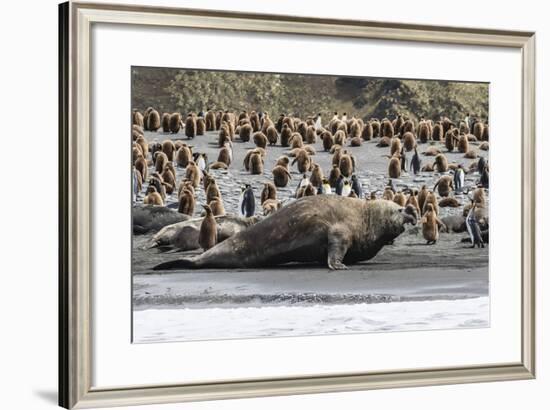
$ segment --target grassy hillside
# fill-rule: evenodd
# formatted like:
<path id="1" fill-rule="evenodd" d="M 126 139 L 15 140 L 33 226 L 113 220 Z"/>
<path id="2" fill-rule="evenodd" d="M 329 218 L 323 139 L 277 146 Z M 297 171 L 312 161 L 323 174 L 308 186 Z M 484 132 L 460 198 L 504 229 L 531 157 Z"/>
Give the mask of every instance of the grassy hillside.
<path id="1" fill-rule="evenodd" d="M 442 114 L 454 119 L 462 118 L 468 113 L 484 119 L 488 117 L 488 84 L 446 81 L 408 80 L 310 75 L 211 71 L 162 68 L 133 67 L 132 72 L 132 107 L 142 110 L 151 105 L 161 112 L 186 112 L 210 109 L 235 110 L 256 110 L 267 111 L 273 116 L 283 113 L 304 117 L 320 112 L 327 115 L 334 111 L 368 119 L 372 117 L 392 117 L 398 112 L 416 118 L 420 116 L 436 119 Z"/>

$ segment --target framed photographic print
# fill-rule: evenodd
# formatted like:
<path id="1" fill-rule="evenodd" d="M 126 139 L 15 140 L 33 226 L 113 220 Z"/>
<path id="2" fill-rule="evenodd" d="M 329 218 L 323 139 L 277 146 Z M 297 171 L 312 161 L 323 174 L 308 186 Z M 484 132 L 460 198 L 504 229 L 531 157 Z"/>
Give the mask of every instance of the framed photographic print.
<path id="1" fill-rule="evenodd" d="M 69 2 L 60 5 L 60 404 L 66 408 L 126 405 L 534 378 L 534 316 L 534 137 L 534 33 L 234 13 L 230 12 Z"/>

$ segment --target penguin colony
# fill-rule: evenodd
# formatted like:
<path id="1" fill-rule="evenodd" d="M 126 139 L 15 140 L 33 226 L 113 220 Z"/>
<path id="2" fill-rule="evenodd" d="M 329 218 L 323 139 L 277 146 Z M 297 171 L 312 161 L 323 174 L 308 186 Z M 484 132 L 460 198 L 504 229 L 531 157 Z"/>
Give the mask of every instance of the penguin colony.
<path id="1" fill-rule="evenodd" d="M 427 244 L 436 244 L 440 231 L 449 231 L 440 217 L 440 208 L 461 208 L 472 246 L 482 246 L 480 219 L 487 226 L 487 212 L 485 199 L 489 186 L 489 165 L 486 158 L 478 155 L 478 150 L 489 151 L 489 127 L 487 122 L 468 116 L 464 119 L 452 120 L 444 116 L 437 120 L 412 118 L 399 114 L 389 118 L 367 120 L 337 113 L 313 115 L 304 119 L 283 113 L 273 120 L 268 113 L 254 110 L 237 112 L 208 110 L 200 113 L 160 113 L 151 106 L 143 112 L 132 110 L 133 199 L 135 204 L 172 207 L 182 214 L 204 217 L 204 250 L 216 244 L 216 217 L 228 213 L 247 218 L 260 213 L 268 217 L 287 203 L 305 196 L 324 195 L 342 195 L 368 200 L 390 200 L 402 206 L 413 205 L 422 224 L 420 231 Z M 358 177 L 358 162 L 354 150 L 364 144 L 380 153 L 380 158 L 387 158 L 386 178 L 389 183 L 384 190 L 373 189 L 368 179 Z M 222 170 L 226 176 L 231 169 L 258 177 L 263 185 L 261 191 L 244 182 L 240 188 L 238 204 L 229 204 L 224 197 L 228 194 L 219 188 L 213 170 Z M 204 137 L 219 149 L 217 157 L 211 158 L 195 149 L 194 140 Z M 266 163 L 267 151 L 276 149 L 282 154 L 272 163 Z M 331 168 L 323 168 L 315 159 L 321 155 L 330 158 Z M 241 164 L 233 161 L 233 150 L 244 150 L 244 159 Z M 430 186 L 420 183 L 421 177 L 429 174 L 436 180 L 435 185 Z M 146 138 L 145 131 L 156 132 L 158 136 L 151 141 Z M 461 154 L 461 160 L 448 160 L 449 153 Z M 412 182 L 402 183 L 403 176 L 408 176 Z M 466 175 L 475 182 L 465 184 Z M 199 203 L 199 193 L 206 199 Z"/>

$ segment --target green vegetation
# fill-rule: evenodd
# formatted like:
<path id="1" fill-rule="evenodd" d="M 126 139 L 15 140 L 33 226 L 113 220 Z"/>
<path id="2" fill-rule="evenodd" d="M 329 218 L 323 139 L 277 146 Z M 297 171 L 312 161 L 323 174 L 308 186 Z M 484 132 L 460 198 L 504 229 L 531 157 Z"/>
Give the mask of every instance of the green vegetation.
<path id="1" fill-rule="evenodd" d="M 267 111 L 274 117 L 281 113 L 304 117 L 321 113 L 328 115 L 334 111 L 368 119 L 372 117 L 393 117 L 398 112 L 414 118 L 421 116 L 437 120 L 441 114 L 453 119 L 462 118 L 468 113 L 483 119 L 488 118 L 488 84 L 427 80 L 408 80 L 310 75 L 191 70 L 164 68 L 133 67 L 132 72 L 132 107 L 143 110 L 151 105 L 161 112 L 196 112 L 207 109 L 239 111 L 244 110 L 256 110 Z"/>

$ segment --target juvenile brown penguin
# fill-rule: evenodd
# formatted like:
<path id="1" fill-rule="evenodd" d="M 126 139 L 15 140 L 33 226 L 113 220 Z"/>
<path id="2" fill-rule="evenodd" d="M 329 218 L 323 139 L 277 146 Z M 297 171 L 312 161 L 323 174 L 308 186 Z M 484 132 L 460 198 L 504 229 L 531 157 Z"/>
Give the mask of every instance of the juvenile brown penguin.
<path id="1" fill-rule="evenodd" d="M 268 127 L 266 131 L 266 136 L 268 141 L 270 145 L 276 145 L 278 140 L 278 134 L 276 128 L 272 125 Z"/>
<path id="2" fill-rule="evenodd" d="M 331 188 L 335 188 L 339 179 L 341 175 L 341 170 L 340 172 L 339 164 L 333 164 L 333 166 L 329 174 L 329 183 L 331 187 Z"/>
<path id="3" fill-rule="evenodd" d="M 284 167 L 288 170 L 290 162 L 289 158 L 286 156 L 281 156 L 277 159 L 276 166 L 279 165 Z"/>
<path id="4" fill-rule="evenodd" d="M 323 172 L 319 164 L 314 163 L 313 166 L 312 172 L 310 178 L 310 182 L 314 187 L 319 188 L 322 184 L 323 178 L 324 180 Z"/>
<path id="5" fill-rule="evenodd" d="M 303 174 L 304 173 L 310 170 L 311 166 L 311 160 L 309 155 L 306 150 L 301 149 L 303 150 L 298 151 L 296 156 L 290 165 L 295 165 L 293 164 L 297 163 L 297 168 L 299 172 Z"/>
<path id="6" fill-rule="evenodd" d="M 182 145 L 178 150 L 176 153 L 176 164 L 180 167 L 186 167 L 188 163 L 192 158 L 192 153 L 190 148 L 186 145 Z"/>
<path id="7" fill-rule="evenodd" d="M 194 212 L 195 206 L 195 199 L 194 194 L 191 190 L 187 189 L 183 189 L 179 195 L 178 212 L 184 214 L 192 216 Z"/>
<path id="8" fill-rule="evenodd" d="M 483 136 L 484 128 L 484 124 L 481 122 L 479 121 L 475 123 L 473 129 L 473 134 L 477 139 L 478 140 L 482 140 Z"/>
<path id="9" fill-rule="evenodd" d="M 421 143 L 427 143 L 431 138 L 430 132 L 430 128 L 427 122 L 422 120 L 419 124 L 418 129 L 418 137 Z"/>
<path id="10" fill-rule="evenodd" d="M 155 186 L 151 185 L 149 185 L 146 192 L 146 196 L 144 198 L 144 204 L 149 205 L 163 206 L 164 202 L 161 195 L 156 190 Z"/>
<path id="11" fill-rule="evenodd" d="M 419 209 L 422 210 L 424 209 L 425 202 L 428 194 L 428 191 L 426 185 L 423 185 L 417 196 Z"/>
<path id="12" fill-rule="evenodd" d="M 166 140 L 162 142 L 162 150 L 166 155 L 168 159 L 168 161 L 173 162 L 176 150 L 175 143 L 171 140 Z"/>
<path id="13" fill-rule="evenodd" d="M 196 121 L 196 135 L 201 136 L 205 134 L 206 128 L 205 119 L 202 117 L 198 117 Z"/>
<path id="14" fill-rule="evenodd" d="M 169 117 L 169 131 L 172 133 L 177 134 L 183 124 L 182 121 L 182 117 L 180 113 L 172 113 Z"/>
<path id="15" fill-rule="evenodd" d="M 210 203 L 215 197 L 220 198 L 221 198 L 221 193 L 214 178 L 210 177 L 208 179 L 208 184 L 205 189 L 206 201 L 208 203 Z"/>
<path id="16" fill-rule="evenodd" d="M 443 128 L 440 122 L 438 122 L 433 126 L 432 133 L 432 140 L 437 141 L 441 141 L 441 140 L 443 137 Z"/>
<path id="17" fill-rule="evenodd" d="M 317 139 L 315 129 L 313 126 L 308 126 L 306 130 L 305 137 L 306 138 L 304 138 L 307 144 L 315 144 Z"/>
<path id="18" fill-rule="evenodd" d="M 147 117 L 147 129 L 151 131 L 157 131 L 161 126 L 161 119 L 159 114 L 157 110 L 152 109 L 149 113 Z"/>
<path id="19" fill-rule="evenodd" d="M 280 138 L 281 138 L 281 146 L 285 147 L 289 147 L 289 142 L 293 131 L 291 129 L 288 124 L 288 123 L 284 122 L 282 126 Z"/>
<path id="20" fill-rule="evenodd" d="M 170 131 L 170 119 L 171 115 L 168 113 L 163 113 L 161 117 L 161 126 L 164 133 L 169 133 Z"/>
<path id="21" fill-rule="evenodd" d="M 249 124 L 245 124 L 240 127 L 239 134 L 240 141 L 247 142 L 249 141 L 252 134 L 253 130 L 252 126 Z"/>
<path id="22" fill-rule="evenodd" d="M 194 161 L 189 161 L 186 170 L 185 178 L 190 181 L 191 181 L 193 187 L 196 188 L 199 186 L 201 177 L 201 172 L 200 170 Z"/>
<path id="23" fill-rule="evenodd" d="M 277 190 L 275 185 L 271 182 L 265 182 L 260 196 L 261 204 L 263 205 L 265 201 L 270 200 L 276 200 L 277 198 Z"/>
<path id="24" fill-rule="evenodd" d="M 334 143 L 339 145 L 344 146 L 346 143 L 346 135 L 344 131 L 342 130 L 337 130 L 335 134 L 334 135 Z"/>
<path id="25" fill-rule="evenodd" d="M 467 153 L 469 150 L 469 142 L 467 136 L 468 135 L 460 135 L 459 139 L 458 137 L 457 148 L 460 153 Z"/>
<path id="26" fill-rule="evenodd" d="M 449 196 L 450 193 L 453 188 L 453 177 L 452 177 L 448 175 L 441 176 L 434 186 L 433 190 L 435 191 L 437 189 L 438 193 L 441 197 L 445 197 Z"/>
<path id="27" fill-rule="evenodd" d="M 216 220 L 209 205 L 202 205 L 206 212 L 206 214 L 202 221 L 200 226 L 199 237 L 199 244 L 205 251 L 215 246 L 217 242 L 217 225 Z"/>
<path id="28" fill-rule="evenodd" d="M 374 132 L 373 129 L 372 124 L 369 122 L 367 122 L 364 126 L 362 131 L 361 134 L 361 138 L 366 141 L 370 141 L 373 137 Z"/>
<path id="29" fill-rule="evenodd" d="M 288 183 L 291 178 L 291 174 L 289 172 L 287 168 L 281 165 L 277 165 L 273 168 L 272 172 L 274 180 L 274 183 L 276 187 L 285 187 L 289 184 Z"/>
<path id="30" fill-rule="evenodd" d="M 401 164 L 399 152 L 396 152 L 390 159 L 388 165 L 388 174 L 390 178 L 399 178 L 401 174 Z"/>
<path id="31" fill-rule="evenodd" d="M 216 126 L 216 116 L 214 112 L 210 110 L 208 110 L 205 117 L 205 122 L 206 130 L 209 131 L 214 131 L 217 129 Z"/>
<path id="32" fill-rule="evenodd" d="M 254 175 L 258 175 L 263 174 L 263 160 L 262 156 L 258 153 L 253 153 L 250 157 L 249 163 L 250 173 Z"/>
<path id="33" fill-rule="evenodd" d="M 437 215 L 439 212 L 438 202 L 435 193 L 428 191 L 424 204 L 423 209 L 423 215 L 426 211 L 429 204 L 430 205 L 431 204 L 433 208 Z"/>
<path id="34" fill-rule="evenodd" d="M 165 165 L 169 160 L 165 153 L 161 151 L 157 151 L 159 152 L 156 152 L 154 157 L 155 163 L 155 171 L 160 174 L 163 170 Z"/>
<path id="35" fill-rule="evenodd" d="M 444 225 L 439 219 L 435 210 L 432 203 L 428 203 L 424 214 L 421 220 L 423 237 L 427 240 L 427 245 L 435 244 L 438 239 L 439 235 L 439 227 Z"/>
<path id="36" fill-rule="evenodd" d="M 403 207 L 406 205 L 406 198 L 403 192 L 399 191 L 394 195 L 393 200 L 394 202 Z"/>
<path id="37" fill-rule="evenodd" d="M 455 151 L 454 150 L 458 141 L 458 129 L 454 128 L 449 130 L 445 133 L 445 146 L 449 152 Z"/>
<path id="38" fill-rule="evenodd" d="M 134 163 L 134 165 L 136 169 L 141 175 L 142 181 L 146 181 L 147 180 L 148 172 L 147 162 L 144 157 L 140 154 Z"/>
<path id="39" fill-rule="evenodd" d="M 322 132 L 320 136 L 321 141 L 322 139 L 323 147 L 324 151 L 329 151 L 334 144 L 334 140 L 333 136 L 330 131 L 326 130 L 327 131 Z"/>
<path id="40" fill-rule="evenodd" d="M 434 158 L 434 162 L 433 166 L 434 170 L 440 173 L 445 172 L 447 172 L 449 168 L 447 159 L 445 155 L 443 154 L 439 154 Z"/>
<path id="41" fill-rule="evenodd" d="M 174 192 L 176 184 L 176 180 L 175 173 L 171 167 L 170 168 L 171 163 L 167 163 L 165 166 L 163 171 L 161 175 L 166 191 L 166 193 L 170 195 Z"/>
<path id="42" fill-rule="evenodd" d="M 299 133 L 295 132 L 293 133 L 292 133 L 289 141 L 290 143 L 290 147 L 293 149 L 298 148 L 302 148 L 304 144 L 303 145 L 303 140 L 301 135 Z"/>
<path id="43" fill-rule="evenodd" d="M 196 134 L 196 121 L 193 115 L 192 114 L 188 114 L 188 115 L 185 122 L 185 134 L 188 139 L 192 139 L 195 138 Z"/>
<path id="44" fill-rule="evenodd" d="M 342 175 L 346 177 L 350 177 L 353 172 L 353 165 L 351 157 L 346 153 L 345 153 L 340 156 L 339 163 L 339 167 Z"/>
<path id="45" fill-rule="evenodd" d="M 263 132 L 259 131 L 253 134 L 253 141 L 256 146 L 265 149 L 267 145 L 268 141 L 267 137 L 266 136 Z"/>
<path id="46" fill-rule="evenodd" d="M 221 216 L 225 215 L 225 209 L 223 203 L 223 201 L 218 197 L 213 197 L 209 204 L 210 207 L 214 216 Z"/>
<path id="47" fill-rule="evenodd" d="M 413 150 L 415 148 L 416 144 L 416 139 L 413 133 L 409 132 L 406 132 L 403 136 L 403 146 L 405 150 L 409 152 Z"/>

